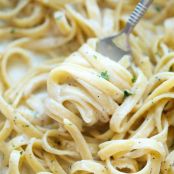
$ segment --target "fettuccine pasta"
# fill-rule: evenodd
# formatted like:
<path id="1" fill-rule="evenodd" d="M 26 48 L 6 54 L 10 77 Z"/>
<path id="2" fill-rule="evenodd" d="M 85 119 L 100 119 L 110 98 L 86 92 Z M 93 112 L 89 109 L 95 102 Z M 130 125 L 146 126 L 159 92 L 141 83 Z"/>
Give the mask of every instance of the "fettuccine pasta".
<path id="1" fill-rule="evenodd" d="M 132 0 L 29 0 L 0 0 L 0 174 L 125 174 L 129 173 L 138 174 L 174 174 L 174 68 L 174 0 L 155 0 L 145 16 L 135 28 L 129 39 L 131 45 L 132 55 L 126 55 L 116 62 L 96 51 L 96 45 L 99 38 L 119 33 L 124 27 L 130 14 L 139 1 Z"/>

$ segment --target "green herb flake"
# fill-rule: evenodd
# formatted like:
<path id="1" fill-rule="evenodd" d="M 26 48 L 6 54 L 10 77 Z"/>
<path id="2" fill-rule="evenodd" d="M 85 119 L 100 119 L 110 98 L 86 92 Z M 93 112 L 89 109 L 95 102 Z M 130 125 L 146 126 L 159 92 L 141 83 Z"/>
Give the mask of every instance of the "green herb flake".
<path id="1" fill-rule="evenodd" d="M 73 124 L 72 123 L 68 123 L 69 126 L 73 126 Z"/>
<path id="2" fill-rule="evenodd" d="M 7 102 L 11 105 L 14 103 L 11 101 Z"/>
<path id="3" fill-rule="evenodd" d="M 14 34 L 16 31 L 13 27 L 10 32 L 12 34 Z"/>
<path id="4" fill-rule="evenodd" d="M 126 98 L 132 95 L 133 95 L 130 91 L 126 90 L 124 90 L 124 98 Z"/>
<path id="5" fill-rule="evenodd" d="M 29 127 L 29 125 L 27 124 L 25 125 L 22 126 L 24 127 Z"/>
<path id="6" fill-rule="evenodd" d="M 161 57 L 160 53 L 158 52 L 156 52 L 155 55 L 157 57 Z"/>
<path id="7" fill-rule="evenodd" d="M 103 71 L 105 72 L 101 72 L 100 77 L 101 77 L 106 80 L 109 80 L 109 75 L 107 71 Z"/>
<path id="8" fill-rule="evenodd" d="M 95 55 L 92 57 L 95 59 L 97 59 L 97 56 Z"/>
<path id="9" fill-rule="evenodd" d="M 131 80 L 133 84 L 134 83 L 135 83 L 137 79 L 134 75 Z"/>
<path id="10" fill-rule="evenodd" d="M 155 9 L 158 13 L 159 12 L 163 9 L 159 6 L 156 6 Z"/>

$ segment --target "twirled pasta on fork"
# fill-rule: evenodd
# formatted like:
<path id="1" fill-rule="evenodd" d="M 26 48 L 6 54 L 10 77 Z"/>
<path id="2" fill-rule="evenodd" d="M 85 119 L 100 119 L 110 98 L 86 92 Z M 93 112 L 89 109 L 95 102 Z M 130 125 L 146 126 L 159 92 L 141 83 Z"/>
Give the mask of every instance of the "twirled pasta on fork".
<path id="1" fill-rule="evenodd" d="M 121 174 L 133 173 L 138 174 L 174 174 L 174 107 L 174 74 L 173 70 L 174 56 L 174 24 L 173 0 L 155 0 L 152 6 L 130 36 L 130 40 L 132 51 L 132 57 L 124 56 L 119 62 L 115 62 L 97 52 L 96 45 L 98 38 L 117 33 L 124 27 L 128 17 L 138 1 L 120 0 L 38 0 L 0 0 L 0 7 L 0 174 Z"/>

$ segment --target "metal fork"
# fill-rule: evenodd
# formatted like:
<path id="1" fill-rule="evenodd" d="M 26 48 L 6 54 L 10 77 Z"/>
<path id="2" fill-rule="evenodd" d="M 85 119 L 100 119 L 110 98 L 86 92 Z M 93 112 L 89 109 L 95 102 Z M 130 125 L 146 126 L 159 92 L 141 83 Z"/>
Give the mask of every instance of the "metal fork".
<path id="1" fill-rule="evenodd" d="M 114 60 L 115 61 L 119 61 L 124 55 L 128 55 L 131 54 L 131 50 L 129 42 L 129 35 L 132 31 L 133 29 L 140 20 L 144 15 L 147 10 L 153 1 L 154 0 L 140 0 L 135 9 L 130 16 L 126 25 L 126 26 L 119 34 L 110 36 L 99 40 L 97 43 L 97 51 L 105 56 L 106 56 Z"/>

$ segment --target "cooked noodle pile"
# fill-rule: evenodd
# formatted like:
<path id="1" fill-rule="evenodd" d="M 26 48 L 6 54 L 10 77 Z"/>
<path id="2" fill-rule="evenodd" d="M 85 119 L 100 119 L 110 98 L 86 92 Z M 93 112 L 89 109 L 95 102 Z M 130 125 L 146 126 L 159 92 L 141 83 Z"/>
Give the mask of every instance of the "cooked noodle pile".
<path id="1" fill-rule="evenodd" d="M 95 51 L 98 38 L 117 33 L 124 27 L 128 18 L 138 1 L 134 0 L 35 0 L 0 0 L 0 174 L 124 174 L 128 173 L 141 174 L 174 174 L 174 68 L 174 0 L 156 0 L 130 36 L 132 56 L 125 56 L 117 63 Z"/>

